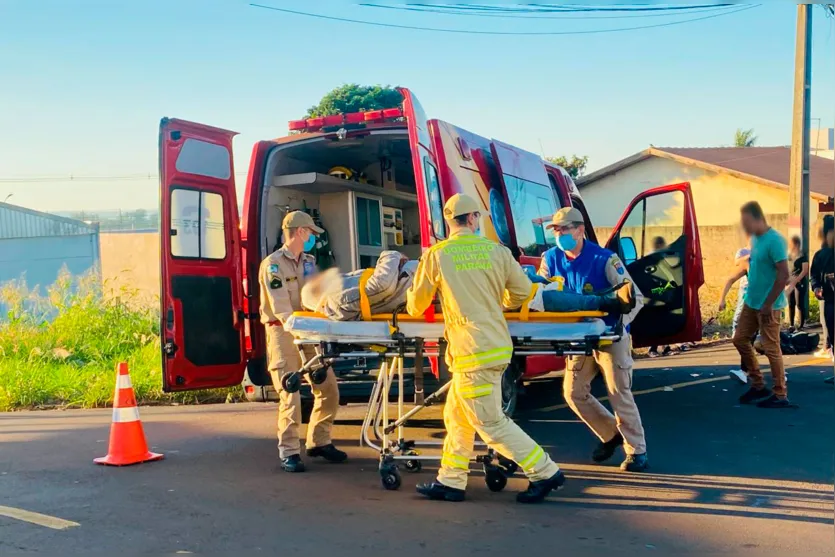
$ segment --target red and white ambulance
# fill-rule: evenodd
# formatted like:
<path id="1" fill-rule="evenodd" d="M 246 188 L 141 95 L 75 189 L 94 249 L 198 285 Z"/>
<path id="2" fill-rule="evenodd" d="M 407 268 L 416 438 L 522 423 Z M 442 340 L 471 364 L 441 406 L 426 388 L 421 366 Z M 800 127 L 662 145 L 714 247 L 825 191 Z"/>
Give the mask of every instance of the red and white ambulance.
<path id="1" fill-rule="evenodd" d="M 279 245 L 281 219 L 287 211 L 303 209 L 314 213 L 327 231 L 335 265 L 344 272 L 373 266 L 381 251 L 394 248 L 412 258 L 448 235 L 441 211 L 445 200 L 457 192 L 468 193 L 483 205 L 482 234 L 509 247 L 523 264 L 538 265 L 541 254 L 555 243 L 544 227 L 558 208 L 571 205 L 585 214 L 588 238 L 618 252 L 648 301 L 632 327 L 635 347 L 699 340 L 702 324 L 697 292 L 704 281 L 697 223 L 689 183 L 664 186 L 643 192 L 629 204 L 608 238 L 597 238 L 580 193 L 567 172 L 530 152 L 470 132 L 443 121 L 428 119 L 411 90 L 400 89 L 404 99 L 401 108 L 290 121 L 290 136 L 256 142 L 253 146 L 240 220 L 234 175 L 232 142 L 235 132 L 175 119 L 162 119 L 159 134 L 161 189 L 161 323 L 164 389 L 177 391 L 239 385 L 246 372 L 254 385 L 269 384 L 265 360 L 265 335 L 257 313 L 260 297 L 257 276 L 260 261 Z M 519 371 L 526 380 L 564 367 L 561 357 L 529 357 Z M 667 246 L 662 252 L 651 252 L 654 237 L 664 236 Z"/>

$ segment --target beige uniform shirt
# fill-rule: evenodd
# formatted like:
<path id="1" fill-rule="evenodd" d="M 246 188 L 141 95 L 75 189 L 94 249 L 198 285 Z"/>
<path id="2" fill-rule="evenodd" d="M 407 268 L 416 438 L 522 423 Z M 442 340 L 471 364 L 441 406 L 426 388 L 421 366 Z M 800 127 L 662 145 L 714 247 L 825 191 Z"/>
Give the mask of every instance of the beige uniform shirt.
<path id="1" fill-rule="evenodd" d="M 287 247 L 283 246 L 262 261 L 258 274 L 260 289 L 260 321 L 265 324 L 277 322 L 284 323 L 294 312 L 303 310 L 300 293 L 306 279 L 316 273 L 315 259 L 312 255 L 304 253 L 296 260 Z"/>
<path id="2" fill-rule="evenodd" d="M 513 347 L 502 307 L 519 307 L 532 293 L 532 284 L 521 267 L 506 247 L 465 230 L 455 233 L 447 240 L 436 244 L 422 255 L 411 287 L 407 293 L 407 312 L 413 316 L 422 315 L 433 301 L 436 291 L 440 291 L 445 324 L 445 336 L 448 342 L 447 362 L 452 372 L 470 372 L 507 364 L 511 359 Z"/>

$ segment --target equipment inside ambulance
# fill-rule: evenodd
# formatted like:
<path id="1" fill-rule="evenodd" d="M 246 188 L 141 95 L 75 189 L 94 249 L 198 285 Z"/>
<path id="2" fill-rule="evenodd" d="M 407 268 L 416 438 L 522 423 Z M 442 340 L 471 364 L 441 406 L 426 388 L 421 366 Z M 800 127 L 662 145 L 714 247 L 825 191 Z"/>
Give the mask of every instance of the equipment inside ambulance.
<path id="1" fill-rule="evenodd" d="M 317 240 L 315 253 L 320 270 L 336 266 L 343 274 L 375 267 L 384 251 L 392 249 L 411 261 L 419 259 L 423 250 L 447 237 L 442 211 L 444 201 L 456 193 L 466 193 L 482 204 L 481 234 L 509 247 L 521 263 L 537 267 L 542 254 L 556 243 L 552 234 L 543 228 L 557 209 L 571 204 L 583 212 L 590 241 L 597 241 L 579 191 L 566 172 L 531 153 L 438 120 L 429 120 L 411 91 L 402 88 L 403 105 L 399 108 L 290 121 L 291 135 L 254 144 L 239 221 L 232 147 L 234 132 L 176 119 L 163 119 L 160 125 L 161 211 L 161 319 L 164 390 L 175 391 L 231 386 L 245 381 L 247 393 L 270 383 L 265 364 L 264 330 L 258 318 L 259 299 L 257 272 L 261 260 L 274 250 L 282 218 L 290 210 L 307 210 L 328 233 Z M 634 346 L 690 341 L 701 338 L 701 319 L 697 294 L 703 280 L 699 240 L 689 183 L 650 189 L 633 200 L 604 245 L 620 254 L 648 301 L 632 328 Z M 563 369 L 565 360 L 556 354 L 516 358 L 509 371 L 509 384 Z M 342 400 L 367 399 L 373 379 L 369 362 L 358 362 L 357 368 L 342 370 Z M 646 211 L 661 200 L 668 219 L 663 228 L 672 236 L 664 253 L 652 253 L 643 243 L 653 222 Z M 676 288 L 655 300 L 650 291 L 672 272 Z M 446 373 L 442 362 L 432 361 L 433 373 Z M 622 246 L 635 248 L 631 258 L 624 257 Z"/>

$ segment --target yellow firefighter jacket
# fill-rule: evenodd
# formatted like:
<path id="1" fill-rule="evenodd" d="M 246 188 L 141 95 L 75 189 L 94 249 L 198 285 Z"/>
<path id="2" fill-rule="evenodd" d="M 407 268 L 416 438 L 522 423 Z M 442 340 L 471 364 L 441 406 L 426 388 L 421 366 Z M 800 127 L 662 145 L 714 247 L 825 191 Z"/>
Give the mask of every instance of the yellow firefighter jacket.
<path id="1" fill-rule="evenodd" d="M 435 293 L 439 290 L 445 323 L 445 337 L 448 343 L 446 362 L 452 372 L 470 372 L 510 363 L 513 349 L 502 306 L 512 308 L 521 306 L 532 294 L 532 283 L 506 247 L 465 230 L 456 232 L 447 240 L 434 245 L 421 256 L 413 283 L 407 294 L 407 312 L 413 316 L 422 315 L 433 301 Z"/>

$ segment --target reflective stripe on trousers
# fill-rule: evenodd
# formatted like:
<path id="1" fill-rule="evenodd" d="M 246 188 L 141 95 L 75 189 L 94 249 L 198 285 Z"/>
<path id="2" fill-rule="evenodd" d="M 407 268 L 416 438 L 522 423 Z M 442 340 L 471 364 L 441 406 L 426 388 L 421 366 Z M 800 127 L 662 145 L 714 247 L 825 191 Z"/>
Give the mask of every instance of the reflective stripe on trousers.
<path id="1" fill-rule="evenodd" d="M 438 481 L 452 488 L 466 489 L 469 462 L 473 455 L 473 449 L 476 433 L 492 448 L 504 456 L 517 462 L 532 482 L 551 478 L 559 469 L 546 452 L 516 424 L 503 413 L 501 407 L 501 376 L 506 366 L 502 365 L 474 372 L 457 372 L 452 374 L 452 384 L 447 396 L 444 411 L 444 421 L 447 432 L 444 444 L 441 468 L 438 475 Z"/>

